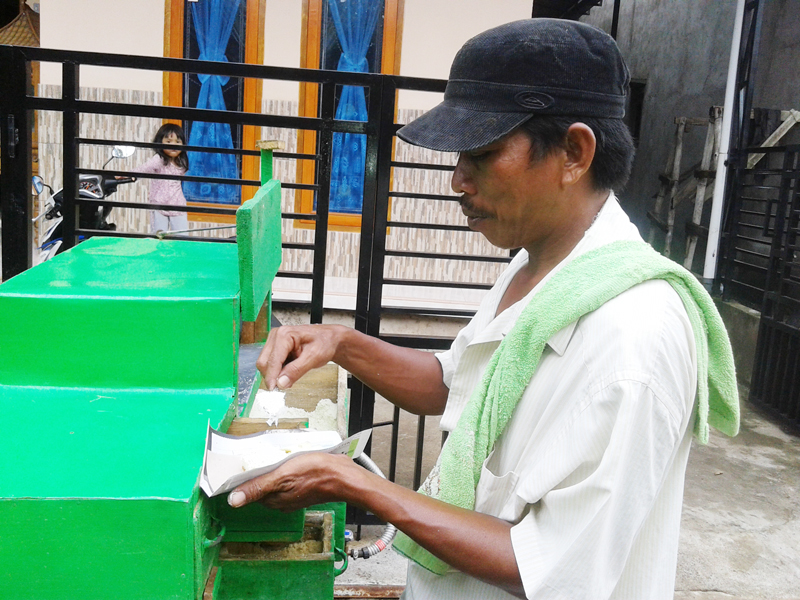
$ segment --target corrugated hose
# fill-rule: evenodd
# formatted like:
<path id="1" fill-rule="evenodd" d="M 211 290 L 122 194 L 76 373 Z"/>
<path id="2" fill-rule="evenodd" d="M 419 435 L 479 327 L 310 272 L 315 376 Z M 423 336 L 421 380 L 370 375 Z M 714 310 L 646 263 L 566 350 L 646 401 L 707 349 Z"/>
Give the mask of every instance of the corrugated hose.
<path id="1" fill-rule="evenodd" d="M 391 542 L 395 536 L 397 530 L 394 525 L 387 523 L 383 533 L 377 541 L 367 546 L 358 548 L 350 548 L 347 552 L 354 558 L 369 558 L 384 550 Z M 368 455 L 362 453 L 355 461 L 368 470 L 385 479 L 385 476 L 380 469 Z"/>

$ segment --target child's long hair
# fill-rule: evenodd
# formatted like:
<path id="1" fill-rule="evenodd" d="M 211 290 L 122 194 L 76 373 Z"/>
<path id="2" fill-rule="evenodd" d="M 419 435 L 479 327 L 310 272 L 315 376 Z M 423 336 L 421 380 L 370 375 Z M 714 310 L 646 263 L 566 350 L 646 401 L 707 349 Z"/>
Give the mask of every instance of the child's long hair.
<path id="1" fill-rule="evenodd" d="M 166 123 L 159 128 L 154 137 L 153 143 L 163 143 L 164 138 L 174 133 L 181 143 L 185 146 L 186 140 L 183 130 L 180 126 L 173 123 Z M 184 150 L 174 159 L 166 155 L 163 148 L 158 148 L 154 150 L 163 160 L 166 166 L 172 159 L 177 166 L 187 171 L 189 168 L 189 163 L 187 154 Z"/>

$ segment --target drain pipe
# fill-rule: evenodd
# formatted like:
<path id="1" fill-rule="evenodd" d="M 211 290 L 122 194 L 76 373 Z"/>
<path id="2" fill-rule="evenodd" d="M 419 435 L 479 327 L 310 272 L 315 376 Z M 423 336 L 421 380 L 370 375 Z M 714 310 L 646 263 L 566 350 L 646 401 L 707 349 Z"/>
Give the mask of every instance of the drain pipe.
<path id="1" fill-rule="evenodd" d="M 724 199 L 727 176 L 727 161 L 730 149 L 730 136 L 737 76 L 744 10 L 746 0 L 738 0 L 735 17 L 726 87 L 719 151 L 716 168 L 716 179 L 713 196 L 706 253 L 703 274 L 703 283 L 710 292 L 716 274 Z"/>

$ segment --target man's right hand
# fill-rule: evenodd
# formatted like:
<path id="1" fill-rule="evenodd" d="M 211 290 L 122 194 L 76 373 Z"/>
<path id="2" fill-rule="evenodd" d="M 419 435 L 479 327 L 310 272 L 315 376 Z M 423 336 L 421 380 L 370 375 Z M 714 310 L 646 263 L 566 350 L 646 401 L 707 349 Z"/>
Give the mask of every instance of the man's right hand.
<path id="1" fill-rule="evenodd" d="M 400 347 L 340 325 L 306 325 L 301 326 L 281 326 L 271 331 L 257 362 L 267 389 L 288 389 L 308 371 L 335 362 L 386 399 L 404 409 L 418 415 L 442 415 L 449 391 L 443 381 L 441 366 L 434 354 L 411 348 Z"/>
<path id="2" fill-rule="evenodd" d="M 334 359 L 343 335 L 347 332 L 347 328 L 337 325 L 305 325 L 303 326 L 281 326 L 270 331 L 267 341 L 257 361 L 257 367 L 262 373 L 267 390 L 277 388 L 284 389 L 290 388 L 300 377 L 310 370 L 323 366 Z"/>

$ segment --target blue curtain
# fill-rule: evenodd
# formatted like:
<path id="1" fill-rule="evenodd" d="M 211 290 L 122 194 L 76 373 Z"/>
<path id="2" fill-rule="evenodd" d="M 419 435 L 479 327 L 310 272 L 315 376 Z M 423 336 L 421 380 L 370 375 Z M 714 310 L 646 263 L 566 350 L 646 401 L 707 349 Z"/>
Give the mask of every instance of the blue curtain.
<path id="1" fill-rule="evenodd" d="M 366 56 L 383 4 L 383 0 L 328 0 L 328 5 L 342 50 L 337 71 L 369 72 Z M 362 134 L 335 133 L 333 137 L 330 206 L 331 212 L 360 214 L 362 210 L 366 147 L 366 136 Z M 344 86 L 335 117 L 344 120 L 367 121 L 367 107 L 363 87 Z"/>
<path id="2" fill-rule="evenodd" d="M 192 17 L 200 53 L 199 60 L 227 61 L 225 53 L 241 0 L 200 0 L 191 3 Z M 190 167 L 188 175 L 230 178 L 238 178 L 238 170 L 235 156 L 231 154 L 221 154 L 198 152 L 188 152 Z M 233 185 L 216 185 L 208 183 L 184 182 L 183 191 L 188 200 L 232 204 L 240 204 L 240 187 Z M 189 133 L 189 144 L 193 145 L 233 149 L 230 125 L 221 123 L 194 122 Z M 229 81 L 228 77 L 199 74 L 201 86 L 196 108 L 226 110 L 223 95 L 223 86 Z"/>

